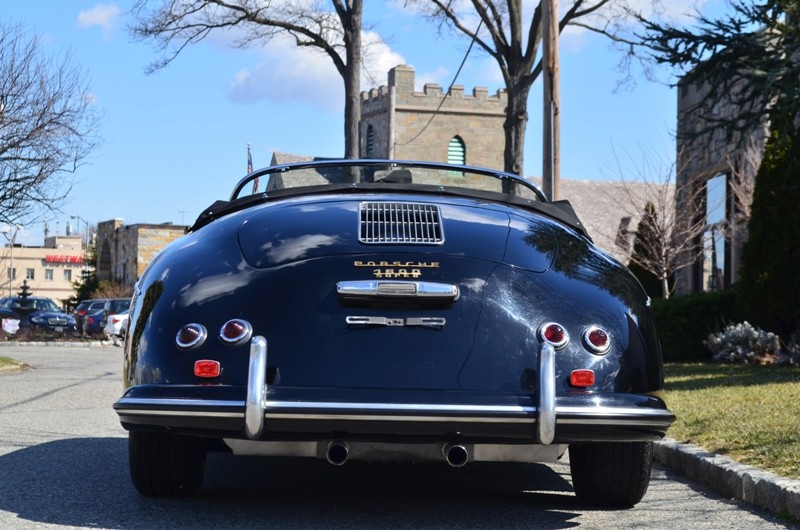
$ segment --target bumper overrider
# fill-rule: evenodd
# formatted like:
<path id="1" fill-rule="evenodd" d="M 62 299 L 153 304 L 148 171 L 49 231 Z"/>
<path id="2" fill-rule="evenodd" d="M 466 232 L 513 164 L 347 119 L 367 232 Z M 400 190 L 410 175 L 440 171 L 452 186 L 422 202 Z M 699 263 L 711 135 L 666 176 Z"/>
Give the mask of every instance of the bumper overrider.
<path id="1" fill-rule="evenodd" d="M 532 395 L 442 392 L 413 393 L 413 400 L 406 399 L 408 392 L 384 392 L 385 402 L 375 402 L 374 390 L 359 400 L 359 392 L 284 388 L 266 385 L 268 341 L 257 335 L 251 342 L 247 388 L 209 385 L 142 385 L 131 387 L 114 405 L 123 427 L 130 430 L 164 428 L 174 432 L 253 441 L 305 441 L 339 439 L 392 443 L 433 442 L 548 445 L 595 441 L 648 441 L 661 439 L 675 418 L 660 398 L 647 395 L 615 393 L 556 396 L 555 351 L 551 344 L 543 343 L 539 351 L 538 392 Z"/>

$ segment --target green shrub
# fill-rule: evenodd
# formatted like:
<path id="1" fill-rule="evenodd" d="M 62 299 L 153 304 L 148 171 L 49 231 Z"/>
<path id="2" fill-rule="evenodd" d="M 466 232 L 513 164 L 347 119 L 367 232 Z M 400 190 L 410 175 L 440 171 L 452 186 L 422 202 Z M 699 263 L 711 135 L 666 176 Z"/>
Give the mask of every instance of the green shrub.
<path id="1" fill-rule="evenodd" d="M 729 323 L 741 321 L 737 305 L 735 288 L 724 291 L 705 293 L 699 293 L 666 299 L 653 299 L 653 308 L 656 327 L 661 344 L 665 362 L 679 362 L 710 361 L 711 354 L 704 344 L 710 334 L 723 330 Z"/>

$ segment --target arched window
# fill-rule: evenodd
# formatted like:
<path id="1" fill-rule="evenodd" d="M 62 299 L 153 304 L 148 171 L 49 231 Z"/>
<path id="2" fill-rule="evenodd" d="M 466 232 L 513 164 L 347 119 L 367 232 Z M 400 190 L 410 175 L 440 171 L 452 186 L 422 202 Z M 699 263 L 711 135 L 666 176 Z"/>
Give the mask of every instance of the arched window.
<path id="1" fill-rule="evenodd" d="M 372 125 L 368 125 L 367 129 L 366 138 L 366 158 L 372 158 L 374 151 L 374 129 Z"/>
<path id="2" fill-rule="evenodd" d="M 466 162 L 466 151 L 464 142 L 459 136 L 455 136 L 450 141 L 448 147 L 447 162 L 453 164 L 464 165 Z"/>

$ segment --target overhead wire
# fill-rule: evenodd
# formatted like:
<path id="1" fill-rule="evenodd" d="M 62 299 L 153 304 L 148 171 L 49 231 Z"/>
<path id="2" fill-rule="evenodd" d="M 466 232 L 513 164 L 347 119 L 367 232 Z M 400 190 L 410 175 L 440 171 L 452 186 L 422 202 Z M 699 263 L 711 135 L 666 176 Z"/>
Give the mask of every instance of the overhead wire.
<path id="1" fill-rule="evenodd" d="M 468 58 L 472 48 L 476 40 L 477 35 L 482 25 L 483 20 L 480 20 L 475 33 L 475 37 L 472 38 L 469 46 L 444 96 L 424 127 L 414 136 L 410 140 L 400 143 L 394 142 L 392 147 L 403 146 L 410 144 L 422 135 L 439 113 L 446 100 L 450 95 L 450 93 L 456 81 Z"/>

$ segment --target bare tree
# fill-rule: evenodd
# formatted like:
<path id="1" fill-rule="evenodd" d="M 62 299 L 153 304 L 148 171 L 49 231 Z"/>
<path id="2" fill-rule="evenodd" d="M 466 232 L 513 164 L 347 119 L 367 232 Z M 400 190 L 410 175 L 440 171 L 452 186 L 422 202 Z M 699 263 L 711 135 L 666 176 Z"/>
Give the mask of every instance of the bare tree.
<path id="1" fill-rule="evenodd" d="M 212 32 L 239 29 L 235 46 L 242 48 L 265 43 L 280 34 L 288 34 L 294 39 L 296 46 L 319 50 L 329 57 L 343 81 L 345 94 L 344 133 L 346 158 L 356 158 L 359 154 L 358 128 L 360 119 L 360 80 L 362 61 L 362 22 L 363 0 L 306 0 L 302 1 L 264 0 L 138 0 L 132 11 L 136 20 L 131 29 L 136 36 L 145 39 L 153 39 L 163 55 L 161 59 L 151 64 L 148 70 L 153 71 L 163 68 L 176 58 L 185 47 L 203 40 Z M 154 9 L 147 9 L 151 4 L 158 4 Z"/>
<path id="2" fill-rule="evenodd" d="M 27 33 L 21 26 L 0 23 L 0 222 L 14 224 L 32 221 L 43 210 L 55 210 L 61 206 L 71 188 L 70 174 L 77 170 L 99 141 L 95 135 L 98 122 L 98 112 L 88 89 L 84 72 L 73 62 L 69 52 L 54 56 L 45 55 L 40 39 Z"/>
<path id="3" fill-rule="evenodd" d="M 675 189 L 676 167 L 675 162 L 668 162 L 651 151 L 643 150 L 641 160 L 635 160 L 630 155 L 624 167 L 635 167 L 635 175 L 627 174 L 617 154 L 615 164 L 606 171 L 606 177 L 619 183 L 614 189 L 614 199 L 619 206 L 621 216 L 639 219 L 637 228 L 637 253 L 628 248 L 630 261 L 651 273 L 659 280 L 664 298 L 669 298 L 671 291 L 669 283 L 675 272 L 692 265 L 704 250 L 700 242 L 708 227 L 706 221 L 705 186 L 701 179 Z M 620 234 L 608 232 L 599 236 L 608 241 L 617 241 Z"/>
<path id="4" fill-rule="evenodd" d="M 505 137 L 504 170 L 519 174 L 523 171 L 525 134 L 528 120 L 527 103 L 531 86 L 542 72 L 543 66 L 539 51 L 542 44 L 542 3 L 537 4 L 528 19 L 523 0 L 473 0 L 458 2 L 450 0 L 407 0 L 407 3 L 420 7 L 431 19 L 454 29 L 472 40 L 486 53 L 495 60 L 502 74 L 506 88 L 508 100 L 504 125 Z M 620 0 L 570 0 L 563 3 L 566 9 L 558 25 L 560 34 L 567 25 L 575 25 L 613 39 L 622 30 L 624 18 L 632 16 Z"/>

